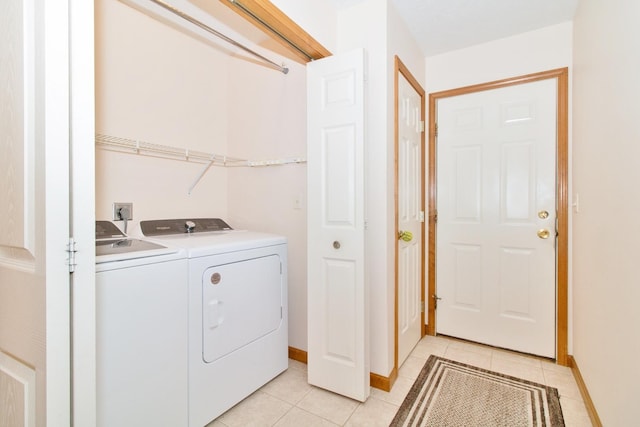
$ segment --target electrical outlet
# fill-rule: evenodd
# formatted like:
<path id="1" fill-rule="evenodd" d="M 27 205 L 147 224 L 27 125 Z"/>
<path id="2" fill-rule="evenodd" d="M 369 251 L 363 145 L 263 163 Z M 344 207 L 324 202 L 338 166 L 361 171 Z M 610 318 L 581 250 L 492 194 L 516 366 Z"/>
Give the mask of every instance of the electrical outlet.
<path id="1" fill-rule="evenodd" d="M 133 210 L 132 203 L 123 203 L 113 202 L 113 221 L 132 220 L 133 218 Z"/>

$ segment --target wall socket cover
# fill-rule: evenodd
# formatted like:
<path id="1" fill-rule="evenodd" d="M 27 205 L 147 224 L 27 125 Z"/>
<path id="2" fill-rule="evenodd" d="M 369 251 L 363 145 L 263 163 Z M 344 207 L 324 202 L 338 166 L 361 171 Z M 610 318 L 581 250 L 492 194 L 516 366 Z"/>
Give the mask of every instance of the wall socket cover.
<path id="1" fill-rule="evenodd" d="M 113 202 L 113 215 L 112 217 L 114 221 L 120 221 L 125 220 L 121 214 L 128 211 L 128 217 L 125 219 L 129 220 L 133 219 L 133 210 L 132 203 L 123 203 Z"/>

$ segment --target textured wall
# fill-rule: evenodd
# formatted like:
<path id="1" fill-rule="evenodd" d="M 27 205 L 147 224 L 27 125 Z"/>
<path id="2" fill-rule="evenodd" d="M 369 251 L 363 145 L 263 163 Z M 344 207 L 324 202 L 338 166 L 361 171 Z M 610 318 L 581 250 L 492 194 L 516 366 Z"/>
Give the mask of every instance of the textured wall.
<path id="1" fill-rule="evenodd" d="M 615 1 L 581 0 L 574 22 L 574 95 L 573 104 L 574 142 L 574 192 L 580 196 L 579 212 L 574 214 L 573 229 L 574 346 L 573 353 L 602 422 L 605 426 L 624 426 L 637 424 L 640 414 L 637 398 L 640 394 L 640 387 L 637 362 L 640 358 L 640 313 L 637 308 L 640 295 L 637 270 L 640 202 L 638 160 L 640 156 L 640 131 L 638 126 L 640 90 L 638 75 L 640 68 L 640 29 L 637 24 L 640 14 L 640 3 L 632 1 Z"/>

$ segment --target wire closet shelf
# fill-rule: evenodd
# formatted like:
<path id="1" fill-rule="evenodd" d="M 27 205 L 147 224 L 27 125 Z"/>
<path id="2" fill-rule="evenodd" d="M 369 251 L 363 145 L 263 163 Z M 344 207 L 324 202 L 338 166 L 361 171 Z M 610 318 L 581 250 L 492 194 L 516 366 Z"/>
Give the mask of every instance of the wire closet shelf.
<path id="1" fill-rule="evenodd" d="M 175 147 L 163 145 L 142 141 L 100 134 L 96 134 L 95 141 L 97 146 L 101 147 L 108 150 L 132 154 L 136 154 L 197 163 L 204 164 L 204 167 L 189 187 L 187 193 L 190 195 L 196 186 L 207 172 L 212 166 L 233 167 L 260 167 L 306 163 L 306 158 L 298 157 L 280 159 L 258 160 L 250 160 Z"/>
<path id="2" fill-rule="evenodd" d="M 145 155 L 190 162 L 203 163 L 226 167 L 251 167 L 272 166 L 290 164 L 306 163 L 306 159 L 302 157 L 292 157 L 276 159 L 252 160 L 245 159 L 223 155 L 158 144 L 137 140 L 100 134 L 96 134 L 95 140 L 96 145 L 109 150 L 133 154 Z"/>

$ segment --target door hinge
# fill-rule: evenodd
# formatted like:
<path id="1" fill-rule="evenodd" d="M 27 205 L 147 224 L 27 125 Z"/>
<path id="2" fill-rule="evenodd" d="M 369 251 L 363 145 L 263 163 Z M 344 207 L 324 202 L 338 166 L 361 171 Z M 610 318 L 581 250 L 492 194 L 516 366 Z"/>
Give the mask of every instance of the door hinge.
<path id="1" fill-rule="evenodd" d="M 67 263 L 70 273 L 73 273 L 77 264 L 76 259 L 77 248 L 77 244 L 74 237 L 70 237 L 68 242 L 66 251 L 68 254 Z"/>
<path id="2" fill-rule="evenodd" d="M 425 213 L 424 211 L 420 211 L 419 214 L 419 220 L 420 222 L 424 222 L 425 220 Z"/>
<path id="3" fill-rule="evenodd" d="M 437 138 L 438 135 L 438 125 L 436 122 L 434 125 L 434 133 Z"/>
<path id="4" fill-rule="evenodd" d="M 425 132 L 425 121 L 420 121 L 419 124 L 419 132 Z"/>
<path id="5" fill-rule="evenodd" d="M 421 301 L 421 312 L 424 313 L 425 311 L 425 301 Z"/>

